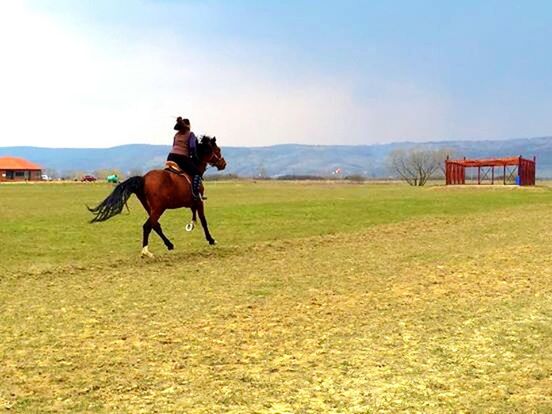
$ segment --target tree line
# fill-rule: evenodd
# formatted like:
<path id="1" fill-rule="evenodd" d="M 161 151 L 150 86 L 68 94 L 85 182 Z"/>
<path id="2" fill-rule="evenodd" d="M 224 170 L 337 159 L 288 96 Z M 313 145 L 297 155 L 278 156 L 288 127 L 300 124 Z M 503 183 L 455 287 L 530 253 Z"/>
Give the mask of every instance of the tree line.
<path id="1" fill-rule="evenodd" d="M 441 149 L 425 149 L 413 147 L 406 149 L 397 149 L 391 152 L 387 158 L 387 168 L 394 177 L 402 180 L 413 186 L 424 186 L 430 178 L 440 178 L 444 176 L 444 165 L 446 157 L 451 154 L 451 150 Z M 131 176 L 142 175 L 146 172 L 140 168 L 134 168 L 126 173 L 118 169 L 111 169 L 107 168 L 93 171 L 91 174 L 99 180 L 104 180 L 111 175 L 117 175 L 121 180 Z M 44 170 L 48 176 L 54 179 L 79 180 L 90 173 L 77 170 L 60 172 L 50 169 Z M 325 177 L 308 175 L 294 175 L 278 177 L 280 179 L 290 179 L 294 180 L 309 179 L 325 179 Z M 223 174 L 220 176 L 216 175 L 205 177 L 209 180 L 226 179 L 235 179 L 240 178 L 235 174 Z M 366 177 L 356 174 L 338 178 L 354 181 L 363 181 Z M 270 179 L 263 167 L 260 174 L 252 178 L 259 179 Z"/>

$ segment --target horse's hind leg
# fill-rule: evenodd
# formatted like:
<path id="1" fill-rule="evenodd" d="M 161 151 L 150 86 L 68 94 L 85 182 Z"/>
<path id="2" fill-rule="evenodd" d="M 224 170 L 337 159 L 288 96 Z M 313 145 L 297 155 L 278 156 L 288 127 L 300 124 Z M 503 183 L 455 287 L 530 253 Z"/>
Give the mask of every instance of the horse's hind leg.
<path id="1" fill-rule="evenodd" d="M 143 225 L 143 247 L 141 252 L 141 256 L 144 257 L 148 257 L 152 258 L 153 254 L 148 250 L 149 236 L 150 234 L 152 229 L 151 220 L 149 217 Z"/>
<path id="2" fill-rule="evenodd" d="M 205 233 L 206 240 L 208 241 L 210 245 L 212 245 L 216 244 L 216 240 L 212 237 L 209 231 L 207 221 L 204 212 L 204 206 L 202 202 L 198 202 L 197 205 L 197 209 L 200 220 Z"/>
<path id="3" fill-rule="evenodd" d="M 159 222 L 157 222 L 153 227 L 153 229 L 160 237 L 169 251 L 174 249 L 174 245 L 173 244 L 164 234 L 162 230 L 161 226 Z"/>
<path id="4" fill-rule="evenodd" d="M 149 241 L 149 236 L 151 232 L 152 228 L 150 217 L 149 217 L 143 225 L 143 242 L 141 254 L 141 257 L 147 257 L 152 258 L 153 254 L 149 251 L 148 247 Z M 139 200 L 148 214 L 148 216 L 151 216 L 151 210 L 148 203 L 146 197 L 141 193 L 135 194 Z"/>
<path id="5" fill-rule="evenodd" d="M 148 249 L 149 236 L 152 229 L 159 235 L 168 249 L 169 250 L 173 250 L 174 246 L 170 240 L 165 236 L 163 232 L 160 224 L 159 219 L 163 212 L 163 211 L 152 210 L 148 219 L 143 225 L 144 233 L 143 243 L 142 256 L 153 257 L 153 254 L 150 253 Z"/>

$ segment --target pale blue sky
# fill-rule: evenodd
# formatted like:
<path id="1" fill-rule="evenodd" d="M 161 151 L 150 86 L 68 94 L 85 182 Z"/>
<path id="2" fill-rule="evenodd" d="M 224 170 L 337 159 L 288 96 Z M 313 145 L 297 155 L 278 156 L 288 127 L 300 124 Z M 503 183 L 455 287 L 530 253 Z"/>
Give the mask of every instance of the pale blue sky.
<path id="1" fill-rule="evenodd" d="M 115 1 L 40 1 L 3 2 L 0 6 L 0 47 L 4 54 L 0 71 L 0 109 L 4 117 L 0 125 L 0 146 L 13 144 L 49 146 L 106 146 L 137 142 L 157 144 L 171 142 L 172 115 L 189 116 L 197 133 L 216 134 L 226 145 L 268 145 L 281 143 L 366 144 L 406 140 L 489 139 L 551 135 L 552 131 L 552 63 L 549 42 L 552 37 L 552 2 L 542 1 L 175 1 L 119 0 Z M 31 127 L 42 126 L 39 134 Z"/>

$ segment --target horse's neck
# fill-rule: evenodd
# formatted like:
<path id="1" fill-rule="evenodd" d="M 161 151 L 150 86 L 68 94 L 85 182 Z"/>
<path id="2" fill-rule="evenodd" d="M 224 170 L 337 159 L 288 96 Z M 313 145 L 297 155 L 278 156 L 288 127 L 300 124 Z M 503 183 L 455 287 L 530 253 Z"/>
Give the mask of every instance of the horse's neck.
<path id="1" fill-rule="evenodd" d="M 202 174 L 206 171 L 207 165 L 207 161 L 201 160 L 198 165 L 198 169 L 200 173 L 200 175 L 204 175 Z"/>
<path id="2" fill-rule="evenodd" d="M 200 143 L 198 146 L 198 151 L 201 155 L 202 154 L 198 164 L 198 169 L 201 175 L 205 172 L 207 168 L 208 162 L 212 155 L 212 150 L 205 144 Z"/>

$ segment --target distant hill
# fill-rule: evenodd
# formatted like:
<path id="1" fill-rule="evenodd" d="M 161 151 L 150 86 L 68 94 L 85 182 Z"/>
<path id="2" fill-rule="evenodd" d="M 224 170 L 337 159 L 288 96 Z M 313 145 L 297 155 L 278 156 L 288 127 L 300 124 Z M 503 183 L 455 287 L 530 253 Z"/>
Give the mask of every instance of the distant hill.
<path id="1" fill-rule="evenodd" d="M 552 137 L 479 141 L 449 141 L 418 143 L 405 142 L 379 145 L 339 146 L 322 146 L 287 144 L 264 147 L 223 147 L 223 153 L 229 164 L 225 172 L 243 176 L 313 175 L 328 176 L 339 167 L 343 175 L 360 174 L 369 177 L 386 177 L 390 175 L 386 167 L 386 158 L 391 151 L 398 148 L 416 147 L 449 149 L 454 155 L 478 158 L 522 155 L 526 157 L 537 156 L 537 175 L 542 178 L 552 178 Z M 24 158 L 37 163 L 59 175 L 68 175 L 75 171 L 91 173 L 98 170 L 115 168 L 125 173 L 148 170 L 162 166 L 170 146 L 133 144 L 108 148 L 79 149 L 71 148 L 5 147 L 0 147 L 0 156 L 10 155 Z"/>

